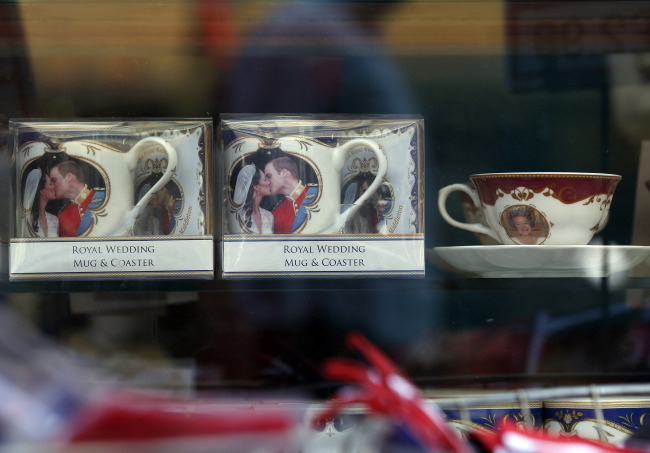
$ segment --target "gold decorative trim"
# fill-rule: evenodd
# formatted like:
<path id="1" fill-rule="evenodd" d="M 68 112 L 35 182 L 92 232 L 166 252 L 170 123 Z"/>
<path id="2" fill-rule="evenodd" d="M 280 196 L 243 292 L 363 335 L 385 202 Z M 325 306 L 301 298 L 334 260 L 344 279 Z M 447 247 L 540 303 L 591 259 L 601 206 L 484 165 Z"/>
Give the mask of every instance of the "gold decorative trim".
<path id="1" fill-rule="evenodd" d="M 530 173 L 498 173 L 476 174 L 470 175 L 470 178 L 511 178 L 516 177 L 533 178 L 537 178 L 541 177 L 546 178 L 561 178 L 570 177 L 590 179 L 607 179 L 618 180 L 622 179 L 623 176 L 611 174 L 587 173 L 536 173 L 532 172 Z"/>
<path id="2" fill-rule="evenodd" d="M 639 400 L 601 401 L 597 404 L 593 401 L 583 401 L 579 402 L 573 401 L 543 401 L 544 407 L 556 409 L 588 409 L 598 407 L 605 409 L 630 408 L 650 408 L 650 399 L 645 400 Z"/>
<path id="3" fill-rule="evenodd" d="M 143 241 L 168 241 L 191 240 L 214 240 L 212 235 L 177 236 L 172 236 L 162 235 L 160 236 L 131 236 L 123 237 L 117 236 L 95 237 L 68 237 L 30 238 L 11 238 L 9 243 L 46 242 L 90 242 L 101 241 L 120 242 Z"/>
<path id="4" fill-rule="evenodd" d="M 103 273 L 99 272 L 85 273 L 58 273 L 46 274 L 42 273 L 24 274 L 16 274 L 10 273 L 10 279 L 14 280 L 27 279 L 44 279 L 66 278 L 82 279 L 104 277 L 102 278 L 121 277 L 129 277 L 136 279 L 139 277 L 160 276 L 173 277 L 214 277 L 214 271 L 189 271 L 185 272 L 181 271 L 169 272 L 170 271 L 146 272 L 135 271 L 131 272 L 109 272 Z"/>
<path id="5" fill-rule="evenodd" d="M 227 234 L 223 236 L 224 241 L 228 242 L 247 241 L 285 241 L 318 240 L 338 238 L 345 241 L 353 239 L 358 240 L 389 241 L 393 241 L 402 239 L 417 240 L 424 240 L 424 233 L 401 233 L 399 234 L 382 235 L 380 234 L 300 234 L 302 235 L 288 234 L 258 235 L 246 235 L 236 234 L 238 235 Z"/>
<path id="6" fill-rule="evenodd" d="M 425 275 L 425 270 L 420 271 L 354 271 L 344 272 L 334 271 L 330 272 L 326 271 L 320 272 L 273 272 L 254 272 L 248 273 L 224 272 L 223 275 L 231 278 L 266 277 L 299 277 L 322 276 L 415 276 L 419 277 Z"/>

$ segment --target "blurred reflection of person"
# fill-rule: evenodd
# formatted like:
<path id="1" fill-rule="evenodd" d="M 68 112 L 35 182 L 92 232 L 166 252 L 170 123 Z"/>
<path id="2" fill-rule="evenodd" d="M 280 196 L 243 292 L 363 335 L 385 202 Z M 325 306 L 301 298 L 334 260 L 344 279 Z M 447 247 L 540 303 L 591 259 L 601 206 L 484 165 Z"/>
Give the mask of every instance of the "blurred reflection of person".
<path id="1" fill-rule="evenodd" d="M 54 185 L 50 177 L 39 168 L 30 171 L 26 181 L 24 199 L 24 206 L 26 210 L 31 210 L 31 226 L 37 237 L 58 237 L 59 233 L 59 222 L 57 216 L 51 213 L 46 211 L 46 206 L 49 201 L 56 199 Z"/>
<path id="2" fill-rule="evenodd" d="M 278 6 L 260 21 L 262 25 L 238 40 L 246 45 L 231 54 L 236 55 L 224 76 L 217 80 L 224 94 L 220 100 L 220 108 L 231 113 L 280 112 L 319 114 L 412 114 L 422 112 L 400 68 L 385 50 L 379 26 L 386 23 L 393 8 L 400 4 L 399 0 L 345 0 L 339 1 L 306 0 L 298 2 L 272 3 Z M 357 328 L 355 310 L 364 311 L 369 308 L 356 302 L 357 294 L 342 295 L 335 291 L 320 294 L 312 293 L 306 298 L 285 297 L 280 290 L 270 297 L 278 297 L 274 303 L 245 291 L 240 293 L 235 291 L 232 295 L 243 315 L 261 331 L 280 330 L 282 336 L 293 330 L 302 345 L 313 336 L 313 325 L 333 319 L 339 329 L 347 329 L 345 319 Z M 404 328 L 395 312 L 395 303 L 390 291 L 377 291 L 372 299 L 372 317 L 363 317 L 363 325 L 390 344 L 405 331 L 413 334 L 415 326 L 412 318 L 404 319 L 408 327 Z M 411 306 L 419 315 L 435 306 L 428 300 L 413 298 L 400 304 L 399 314 L 403 315 Z M 287 279 L 285 284 L 294 294 L 298 288 L 310 289 L 313 280 Z M 318 337 L 318 346 L 337 343 L 331 337 Z M 357 283 L 359 287 L 376 285 L 367 281 Z M 416 319 L 425 324 L 429 318 L 418 315 Z M 275 233 L 280 233 L 276 216 Z"/>
<path id="3" fill-rule="evenodd" d="M 239 178 L 238 182 L 246 183 L 247 181 L 250 185 L 248 189 L 246 201 L 238 213 L 241 222 L 255 234 L 272 234 L 274 231 L 274 218 L 272 213 L 260 206 L 261 203 L 264 198 L 271 195 L 270 184 L 266 177 L 261 169 L 257 169 L 254 164 L 249 164 L 240 171 L 246 178 Z"/>
<path id="4" fill-rule="evenodd" d="M 381 48 L 378 25 L 398 1 L 382 0 L 374 2 L 358 1 L 328 1 L 308 0 L 280 6 L 264 21 L 264 25 L 249 37 L 250 47 L 239 51 L 240 58 L 236 60 L 225 84 L 226 107 L 232 112 L 351 113 L 390 114 L 412 114 L 417 111 L 413 98 L 395 64 Z"/>
<path id="5" fill-rule="evenodd" d="M 534 228 L 536 223 L 532 214 L 528 208 L 524 206 L 516 206 L 508 211 L 508 222 L 512 228 L 516 229 L 516 235 L 510 238 L 515 242 L 522 245 L 537 245 L 543 243 L 545 237 L 535 235 Z"/>

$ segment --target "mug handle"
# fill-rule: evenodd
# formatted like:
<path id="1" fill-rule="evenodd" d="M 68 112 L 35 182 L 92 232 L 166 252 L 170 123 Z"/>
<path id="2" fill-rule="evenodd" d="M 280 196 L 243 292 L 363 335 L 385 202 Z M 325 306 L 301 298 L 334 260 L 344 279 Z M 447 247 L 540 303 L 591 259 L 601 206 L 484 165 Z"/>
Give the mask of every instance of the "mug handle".
<path id="1" fill-rule="evenodd" d="M 373 181 L 366 191 L 344 212 L 339 214 L 333 226 L 322 233 L 336 233 L 341 232 L 348 218 L 356 212 L 375 191 L 379 188 L 382 183 L 387 170 L 387 160 L 383 152 L 375 141 L 367 139 L 354 139 L 337 148 L 334 155 L 335 167 L 338 171 L 343 165 L 346 151 L 357 146 L 364 146 L 370 149 L 376 156 L 378 163 L 378 169 Z"/>
<path id="2" fill-rule="evenodd" d="M 465 184 L 452 184 L 439 190 L 438 207 L 443 219 L 453 226 L 472 232 L 487 235 L 501 243 L 501 240 L 493 229 L 479 223 L 469 223 L 461 222 L 452 218 L 449 214 L 446 208 L 446 202 L 448 197 L 452 192 L 459 191 L 466 193 L 472 200 L 476 207 L 481 207 L 481 202 L 476 191 L 476 190 Z"/>
<path id="3" fill-rule="evenodd" d="M 128 153 L 133 153 L 136 158 L 143 149 L 152 143 L 159 145 L 163 148 L 168 160 L 167 167 L 161 178 L 152 186 L 138 202 L 134 207 L 139 209 L 148 205 L 151 197 L 165 186 L 170 181 L 174 171 L 176 170 L 178 158 L 175 148 L 166 141 L 157 137 L 147 137 L 138 142 Z"/>
<path id="4" fill-rule="evenodd" d="M 126 215 L 124 224 L 113 233 L 113 237 L 123 234 L 132 227 L 141 209 L 147 205 L 154 193 L 160 190 L 170 181 L 174 171 L 176 170 L 178 159 L 175 148 L 165 140 L 157 137 L 146 137 L 138 142 L 128 152 L 130 166 L 129 167 L 132 171 L 138 162 L 138 158 L 143 151 L 152 145 L 159 145 L 165 153 L 168 161 L 166 169 L 162 176 L 145 194 L 131 210 Z"/>

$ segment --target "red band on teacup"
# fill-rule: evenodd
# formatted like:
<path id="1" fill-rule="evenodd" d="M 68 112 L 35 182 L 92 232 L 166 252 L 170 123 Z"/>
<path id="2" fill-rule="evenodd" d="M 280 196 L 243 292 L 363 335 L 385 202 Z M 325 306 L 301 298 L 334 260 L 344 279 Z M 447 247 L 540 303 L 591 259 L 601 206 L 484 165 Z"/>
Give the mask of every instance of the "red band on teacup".
<path id="1" fill-rule="evenodd" d="M 519 202 L 531 201 L 536 196 L 552 197 L 566 204 L 571 204 L 591 199 L 600 195 L 612 196 L 621 177 L 617 175 L 591 174 L 496 174 L 474 175 L 470 176 L 484 204 L 493 206 L 498 199 L 508 196 Z"/>

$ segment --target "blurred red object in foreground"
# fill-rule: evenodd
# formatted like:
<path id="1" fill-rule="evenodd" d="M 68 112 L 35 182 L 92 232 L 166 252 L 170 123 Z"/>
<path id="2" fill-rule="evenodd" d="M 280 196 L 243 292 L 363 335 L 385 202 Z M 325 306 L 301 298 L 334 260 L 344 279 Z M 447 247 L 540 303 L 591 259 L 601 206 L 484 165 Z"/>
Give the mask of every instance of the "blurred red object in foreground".
<path id="1" fill-rule="evenodd" d="M 69 442 L 143 441 L 175 438 L 251 434 L 289 434 L 296 425 L 296 418 L 289 410 L 277 408 L 262 409 L 244 404 L 210 403 L 205 401 L 179 398 L 159 398 L 135 394 L 123 393 L 109 398 L 87 408 L 81 413 L 77 423 L 73 424 Z"/>
<path id="2" fill-rule="evenodd" d="M 367 407 L 370 415 L 375 414 L 387 416 L 407 427 L 424 448 L 432 452 L 447 451 L 459 453 L 482 452 L 517 453 L 640 453 L 648 450 L 641 450 L 598 443 L 586 440 L 550 436 L 537 431 L 507 424 L 499 427 L 495 433 L 475 432 L 470 433 L 470 439 L 463 439 L 451 430 L 441 413 L 434 404 L 426 404 L 420 392 L 398 369 L 394 364 L 360 334 L 352 334 L 347 338 L 349 347 L 359 350 L 366 358 L 370 365 L 344 359 L 332 359 L 326 362 L 323 372 L 327 378 L 355 384 L 355 387 L 343 389 L 336 395 L 325 414 L 321 416 L 321 420 L 329 418 L 343 410 L 346 406 L 360 404 Z"/>
<path id="3" fill-rule="evenodd" d="M 370 366 L 355 361 L 343 359 L 331 359 L 325 363 L 323 370 L 325 377 L 344 382 L 355 383 L 357 387 L 344 389 L 337 394 L 323 418 L 328 418 L 339 412 L 346 406 L 353 404 L 361 404 L 366 406 L 371 414 L 379 414 L 389 416 L 395 421 L 404 424 L 424 447 L 432 451 L 443 449 L 458 453 L 469 453 L 473 451 L 469 444 L 454 433 L 444 419 L 441 413 L 425 403 L 424 399 L 417 387 L 409 381 L 390 360 L 361 334 L 353 333 L 348 336 L 347 341 L 349 347 L 362 353 L 369 362 Z"/>

